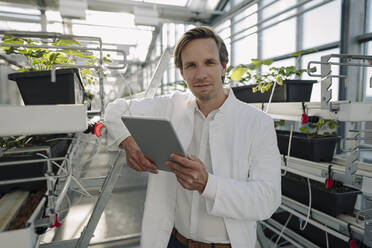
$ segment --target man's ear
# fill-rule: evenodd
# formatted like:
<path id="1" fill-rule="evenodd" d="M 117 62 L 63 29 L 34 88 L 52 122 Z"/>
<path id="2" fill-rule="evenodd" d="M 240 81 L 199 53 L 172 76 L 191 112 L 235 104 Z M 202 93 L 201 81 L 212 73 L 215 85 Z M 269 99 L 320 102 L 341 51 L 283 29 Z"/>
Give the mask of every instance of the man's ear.
<path id="1" fill-rule="evenodd" d="M 227 64 L 221 64 L 222 68 L 222 74 L 225 75 L 226 74 Z"/>

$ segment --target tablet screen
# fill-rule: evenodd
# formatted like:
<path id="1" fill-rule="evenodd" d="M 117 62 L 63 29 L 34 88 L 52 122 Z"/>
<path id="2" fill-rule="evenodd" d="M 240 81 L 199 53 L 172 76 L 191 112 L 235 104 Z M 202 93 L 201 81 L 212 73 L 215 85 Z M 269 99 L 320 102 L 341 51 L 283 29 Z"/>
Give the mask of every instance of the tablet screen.
<path id="1" fill-rule="evenodd" d="M 122 121 L 129 131 L 146 157 L 156 164 L 159 170 L 169 171 L 169 170 L 165 163 L 170 160 L 170 154 L 175 153 L 180 155 L 185 156 L 184 150 L 170 121 L 162 119 L 158 119 L 151 117 L 126 116 L 122 116 Z"/>

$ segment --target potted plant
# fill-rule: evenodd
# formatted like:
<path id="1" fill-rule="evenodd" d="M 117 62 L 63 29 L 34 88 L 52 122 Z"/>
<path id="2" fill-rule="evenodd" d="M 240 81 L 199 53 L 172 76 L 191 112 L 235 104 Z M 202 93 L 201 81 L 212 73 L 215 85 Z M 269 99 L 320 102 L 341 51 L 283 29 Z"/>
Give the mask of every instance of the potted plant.
<path id="1" fill-rule="evenodd" d="M 84 85 L 90 84 L 94 84 L 95 80 L 90 69 L 86 68 L 82 69 L 72 68 L 56 70 L 56 82 L 51 83 L 51 70 L 54 65 L 61 64 L 74 65 L 78 59 L 84 59 L 87 65 L 94 65 L 99 61 L 92 53 L 79 51 L 71 49 L 59 49 L 53 50 L 45 48 L 31 47 L 15 47 L 3 45 L 2 48 L 7 55 L 13 54 L 22 56 L 26 58 L 27 64 L 24 68 L 20 68 L 17 73 L 8 74 L 8 79 L 16 81 L 23 99 L 25 105 L 54 104 L 68 104 L 83 103 L 85 99 Z M 32 45 L 41 45 L 40 41 L 4 35 L 2 38 L 3 44 Z M 67 47 L 80 46 L 79 42 L 72 40 L 56 40 L 50 44 L 56 46 Z M 112 62 L 107 57 L 103 57 L 105 62 Z M 85 81 L 83 86 L 82 78 Z"/>
<path id="2" fill-rule="evenodd" d="M 269 67 L 267 72 L 258 71 L 266 66 L 270 66 L 273 62 L 273 60 L 257 60 L 253 59 L 250 64 L 241 64 L 235 67 L 231 66 L 226 71 L 228 82 L 236 82 L 245 84 L 242 86 L 236 86 L 232 88 L 237 98 L 245 102 L 251 103 L 258 102 L 268 102 L 275 83 L 280 87 L 275 87 L 271 102 L 297 102 L 310 101 L 311 94 L 313 83 L 316 83 L 316 80 L 299 80 L 300 76 L 307 70 L 303 69 L 297 69 L 295 66 Z M 298 61 L 301 55 L 312 52 L 312 50 L 302 50 L 290 55 L 296 57 Z M 310 69 L 312 72 L 316 71 L 316 67 Z M 296 80 L 292 78 L 296 76 Z"/>
<path id="3" fill-rule="evenodd" d="M 310 123 L 300 128 L 300 132 L 293 132 L 292 135 L 290 155 L 291 156 L 309 160 L 317 162 L 328 162 L 332 161 L 335 147 L 338 139 L 336 129 L 339 125 L 335 120 L 329 120 L 320 119 L 314 123 Z M 276 130 L 277 135 L 278 147 L 281 154 L 287 155 L 290 136 L 290 131 L 280 130 Z"/>

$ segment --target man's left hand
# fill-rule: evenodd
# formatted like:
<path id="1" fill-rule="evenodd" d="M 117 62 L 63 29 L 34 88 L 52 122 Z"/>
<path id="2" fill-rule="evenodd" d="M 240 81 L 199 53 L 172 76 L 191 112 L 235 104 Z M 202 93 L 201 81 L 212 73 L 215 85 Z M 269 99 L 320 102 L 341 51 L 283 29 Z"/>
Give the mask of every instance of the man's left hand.
<path id="1" fill-rule="evenodd" d="M 190 190 L 198 190 L 200 194 L 203 193 L 208 180 L 208 173 L 203 163 L 200 159 L 196 157 L 191 155 L 186 157 L 180 156 L 176 154 L 171 154 L 171 159 L 174 161 L 167 161 L 167 165 L 170 169 L 176 176 L 178 181 L 182 186 L 184 188 Z"/>

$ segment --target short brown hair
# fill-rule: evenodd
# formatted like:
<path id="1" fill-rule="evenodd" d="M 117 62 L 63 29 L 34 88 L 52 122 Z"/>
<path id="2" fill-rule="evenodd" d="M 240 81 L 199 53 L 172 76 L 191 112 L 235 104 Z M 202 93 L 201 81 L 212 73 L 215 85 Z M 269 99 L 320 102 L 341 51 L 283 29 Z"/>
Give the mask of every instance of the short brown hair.
<path id="1" fill-rule="evenodd" d="M 228 56 L 228 52 L 225 44 L 221 37 L 211 28 L 207 26 L 200 26 L 189 30 L 183 34 L 179 41 L 178 41 L 174 50 L 174 62 L 177 68 L 181 69 L 182 71 L 182 64 L 181 53 L 184 47 L 191 41 L 197 39 L 213 38 L 215 41 L 219 50 L 219 56 L 221 64 L 225 65 L 229 62 Z"/>

